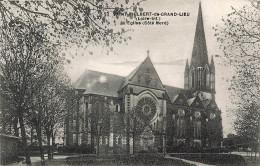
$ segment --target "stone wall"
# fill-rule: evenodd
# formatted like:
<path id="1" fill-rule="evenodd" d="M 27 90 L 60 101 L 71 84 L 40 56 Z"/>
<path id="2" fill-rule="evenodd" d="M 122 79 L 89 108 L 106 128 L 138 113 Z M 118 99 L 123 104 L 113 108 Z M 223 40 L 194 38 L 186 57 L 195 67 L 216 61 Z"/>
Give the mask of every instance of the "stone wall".
<path id="1" fill-rule="evenodd" d="M 13 158 L 17 158 L 19 150 L 18 147 L 18 143 L 19 139 L 18 137 L 6 135 L 0 134 L 0 148 L 1 152 L 0 156 L 0 160 L 2 164 L 5 162 L 9 162 L 7 161 Z"/>

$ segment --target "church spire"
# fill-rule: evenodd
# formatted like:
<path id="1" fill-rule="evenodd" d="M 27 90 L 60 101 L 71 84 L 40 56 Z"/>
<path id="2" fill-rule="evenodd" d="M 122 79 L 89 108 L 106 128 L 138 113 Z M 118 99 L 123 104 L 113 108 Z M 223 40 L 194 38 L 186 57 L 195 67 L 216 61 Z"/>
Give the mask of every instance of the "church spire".
<path id="1" fill-rule="evenodd" d="M 206 43 L 204 28 L 203 21 L 201 6 L 201 3 L 199 3 L 199 8 L 197 20 L 196 27 L 195 35 L 194 40 L 193 48 L 191 62 L 191 66 L 193 66 L 195 68 L 199 67 L 203 67 L 204 68 L 207 63 L 208 65 L 208 59 Z"/>
<path id="2" fill-rule="evenodd" d="M 185 72 L 185 74 L 188 75 L 189 73 L 189 69 L 188 58 L 186 61 Z"/>
<path id="3" fill-rule="evenodd" d="M 211 60 L 210 69 L 212 73 L 215 73 L 215 68 L 213 56 L 212 55 Z"/>

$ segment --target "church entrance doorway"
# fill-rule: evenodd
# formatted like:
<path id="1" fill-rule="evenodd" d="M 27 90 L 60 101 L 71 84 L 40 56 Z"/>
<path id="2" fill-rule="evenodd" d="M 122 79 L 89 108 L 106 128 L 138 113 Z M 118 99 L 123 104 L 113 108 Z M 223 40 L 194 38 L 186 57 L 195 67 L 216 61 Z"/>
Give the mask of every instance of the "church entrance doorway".
<path id="1" fill-rule="evenodd" d="M 154 136 L 152 131 L 150 127 L 151 126 L 146 126 L 144 130 L 140 136 L 140 144 L 142 148 L 142 150 L 147 151 L 149 151 L 154 145 Z"/>

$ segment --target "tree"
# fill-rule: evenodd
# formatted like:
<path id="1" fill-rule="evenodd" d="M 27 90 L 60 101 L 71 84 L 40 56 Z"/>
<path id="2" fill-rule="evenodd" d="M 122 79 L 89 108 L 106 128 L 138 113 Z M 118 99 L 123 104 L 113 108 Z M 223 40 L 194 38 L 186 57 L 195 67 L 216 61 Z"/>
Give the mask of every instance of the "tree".
<path id="1" fill-rule="evenodd" d="M 260 138 L 259 132 L 260 120 L 260 112 L 258 106 L 260 94 L 260 64 L 260 55 L 259 57 L 260 42 L 259 33 L 260 35 L 259 20 L 260 12 L 258 6 L 253 3 L 251 6 L 245 6 L 239 10 L 232 7 L 232 11 L 226 18 L 222 18 L 223 24 L 222 26 L 218 25 L 214 28 L 217 39 L 220 44 L 220 48 L 223 52 L 222 56 L 225 65 L 230 65 L 234 71 L 234 76 L 230 78 L 231 82 L 229 90 L 231 95 L 232 102 L 236 107 L 230 109 L 230 113 L 236 117 L 234 127 L 238 134 L 252 138 L 256 140 Z"/>
<path id="2" fill-rule="evenodd" d="M 127 21 L 127 17 L 122 17 L 119 15 L 129 11 L 137 12 L 137 10 L 142 11 L 142 8 L 138 8 L 140 2 L 130 4 L 128 0 L 123 3 L 116 0 L 111 0 L 111 2 L 106 2 L 102 0 L 90 1 L 86 0 L 76 1 L 72 0 L 64 1 L 54 1 L 0 1 L 0 12 L 1 16 L 0 23 L 0 42 L 3 47 L 0 51 L 1 53 L 0 61 L 4 79 L 4 83 L 7 87 L 11 98 L 10 100 L 14 106 L 14 110 L 19 120 L 23 142 L 23 147 L 26 153 L 26 162 L 30 164 L 30 158 L 28 152 L 24 122 L 24 115 L 30 110 L 32 110 L 42 102 L 42 100 L 35 100 L 36 96 L 48 78 L 54 66 L 58 64 L 61 56 L 58 52 L 63 48 L 74 47 L 73 46 L 87 48 L 98 45 L 103 46 L 113 52 L 112 44 L 126 42 L 130 37 L 124 35 L 128 30 L 114 26 L 121 22 Z M 37 116 L 42 115 L 38 111 Z M 129 17 L 134 16 L 130 14 Z M 93 52 L 88 53 L 93 54 Z"/>
<path id="3" fill-rule="evenodd" d="M 128 112 L 126 116 L 127 116 L 127 121 L 126 119 L 127 127 L 127 149 L 128 153 L 130 153 L 130 148 L 129 144 L 130 140 L 130 137 L 132 137 L 133 141 L 133 154 L 135 154 L 135 150 L 136 138 L 138 135 L 141 135 L 145 128 L 146 127 L 149 125 L 150 119 L 141 111 L 135 107 L 133 107 L 131 111 Z"/>
<path id="4" fill-rule="evenodd" d="M 13 106 L 9 96 L 10 95 L 7 90 L 7 88 L 4 83 L 3 85 L 4 79 L 4 78 L 1 74 L 0 77 L 0 122 L 1 130 L 0 132 L 4 134 L 12 134 L 16 136 L 19 136 L 18 127 L 18 120 L 16 114 L 14 110 L 14 106 Z M 13 127 L 13 131 L 12 129 Z"/>
<path id="5" fill-rule="evenodd" d="M 62 1 L 58 0 L 50 0 L 46 1 L 0 1 L 1 17 L 8 22 L 11 20 L 18 20 L 25 23 L 30 23 L 36 25 L 40 23 L 44 28 L 44 39 L 51 41 L 57 46 L 75 46 L 89 49 L 89 46 L 94 46 L 98 45 L 105 46 L 108 50 L 113 51 L 113 44 L 126 42 L 130 38 L 124 34 L 128 31 L 123 28 L 119 28 L 115 26 L 134 17 L 134 14 L 124 14 L 127 12 L 131 12 L 135 13 L 138 11 L 142 11 L 143 9 L 139 7 L 140 2 L 129 3 L 129 0 L 122 1 L 114 0 L 109 1 L 99 0 L 81 0 L 77 1 L 73 0 Z M 91 55 L 94 52 L 90 51 Z"/>
<path id="6" fill-rule="evenodd" d="M 28 112 L 28 116 L 26 118 L 28 123 L 31 124 L 30 126 L 36 129 L 37 136 L 39 144 L 40 150 L 40 155 L 43 162 L 44 160 L 44 156 L 42 146 L 42 133 L 46 135 L 47 139 L 48 153 L 48 160 L 52 159 L 52 154 L 51 152 L 55 143 L 55 134 L 62 124 L 63 123 L 64 115 L 65 96 L 66 92 L 69 87 L 69 80 L 64 72 L 61 63 L 52 69 L 54 70 L 47 80 L 45 82 L 44 86 L 41 87 L 40 93 L 37 94 L 34 101 L 41 101 L 41 103 L 37 105 L 32 109 Z M 53 142 L 52 146 L 51 148 L 50 143 L 51 137 Z"/>
<path id="7" fill-rule="evenodd" d="M 93 105 L 93 110 L 90 115 L 91 119 L 91 125 L 92 131 L 96 137 L 97 146 L 96 153 L 99 157 L 100 145 L 100 137 L 103 135 L 105 135 L 109 137 L 110 125 L 110 121 L 111 113 L 107 101 L 99 100 L 97 100 Z"/>
<path id="8" fill-rule="evenodd" d="M 40 93 L 41 89 L 48 78 L 53 71 L 54 66 L 58 64 L 62 60 L 58 55 L 57 51 L 52 45 L 47 42 L 43 42 L 41 35 L 42 29 L 37 29 L 32 26 L 28 26 L 17 20 L 11 23 L 3 25 L 9 28 L 2 28 L 0 33 L 1 37 L 0 43 L 3 46 L 0 51 L 0 66 L 3 73 L 4 80 L 3 84 L 4 84 L 9 97 L 13 107 L 14 112 L 19 120 L 20 125 L 24 151 L 26 152 L 26 162 L 30 164 L 30 158 L 28 154 L 27 142 L 26 137 L 24 117 L 27 112 L 37 106 L 42 101 L 35 101 L 36 96 Z"/>
<path id="9" fill-rule="evenodd" d="M 44 127 L 44 131 L 47 137 L 48 153 L 48 159 L 52 159 L 53 154 L 51 151 L 53 152 L 53 148 L 55 143 L 55 137 L 58 131 L 63 125 L 64 120 L 65 116 L 64 115 L 66 96 L 66 92 L 69 88 L 70 83 L 68 78 L 66 74 L 63 74 L 63 71 L 59 68 L 58 68 L 54 75 L 53 74 L 46 85 L 45 83 L 46 89 L 43 96 L 45 96 L 46 103 L 45 101 L 46 108 L 43 111 L 42 123 Z M 50 139 L 52 139 L 52 147 L 50 147 Z"/>

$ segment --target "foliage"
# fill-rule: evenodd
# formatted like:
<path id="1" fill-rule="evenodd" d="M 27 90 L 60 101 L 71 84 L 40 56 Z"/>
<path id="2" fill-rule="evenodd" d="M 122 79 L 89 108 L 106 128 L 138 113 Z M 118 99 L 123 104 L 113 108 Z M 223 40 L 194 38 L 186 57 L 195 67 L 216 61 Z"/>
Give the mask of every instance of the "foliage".
<path id="1" fill-rule="evenodd" d="M 146 115 L 140 110 L 135 107 L 133 107 L 131 111 L 128 113 L 128 117 L 130 122 L 129 126 L 130 130 L 130 134 L 131 133 L 134 135 L 138 135 L 142 134 L 143 130 L 144 132 L 145 127 L 147 127 L 149 125 L 150 119 L 148 119 Z"/>
<path id="2" fill-rule="evenodd" d="M 235 107 L 228 109 L 232 116 L 235 116 L 235 120 L 234 127 L 239 135 L 255 140 L 259 137 L 259 133 L 260 113 L 258 104 L 260 95 L 260 58 L 259 54 L 260 44 L 260 37 L 259 39 L 260 27 L 259 25 L 260 9 L 253 5 L 251 6 L 244 6 L 243 8 L 239 9 L 232 8 L 232 12 L 222 19 L 223 23 L 223 26 L 218 25 L 213 29 L 216 31 L 215 35 L 220 45 L 220 49 L 224 52 L 222 56 L 225 65 L 230 65 L 234 72 L 233 76 L 230 77 L 231 82 L 229 90 L 230 90 L 230 97 Z"/>
<path id="3" fill-rule="evenodd" d="M 96 98 L 96 100 L 94 100 L 94 104 L 92 106 L 93 111 L 89 115 L 91 119 L 91 129 L 93 133 L 96 137 L 97 147 L 97 152 L 96 150 L 97 155 L 99 155 L 100 145 L 100 139 L 101 135 L 108 135 L 110 130 L 110 121 L 111 113 L 109 108 L 109 104 L 107 100 L 106 99 Z"/>
<path id="4" fill-rule="evenodd" d="M 4 111 L 5 117 L 11 118 L 14 123 L 15 132 L 17 133 L 17 118 L 19 118 L 20 127 L 23 140 L 23 146 L 26 153 L 26 163 L 30 162 L 27 145 L 24 118 L 32 127 L 31 123 L 37 126 L 37 130 L 41 135 L 41 126 L 45 125 L 45 133 L 54 132 L 54 127 L 58 129 L 62 116 L 62 111 L 64 107 L 63 93 L 67 94 L 64 89 L 68 82 L 65 77 L 62 78 L 63 73 L 57 70 L 62 66 L 65 59 L 64 54 L 60 55 L 60 50 L 69 47 L 81 47 L 85 49 L 97 45 L 105 46 L 108 50 L 113 51 L 113 44 L 125 42 L 130 38 L 124 34 L 129 31 L 115 26 L 127 20 L 127 16 L 119 16 L 125 12 L 131 12 L 143 11 L 139 6 L 139 2 L 131 3 L 127 0 L 120 2 L 116 0 L 107 1 L 101 0 L 97 0 L 93 1 L 85 0 L 76 1 L 72 0 L 62 1 L 58 0 L 49 0 L 47 1 L 0 1 L 0 43 L 2 46 L 0 49 L 0 61 L 1 75 L 3 81 L 1 87 L 1 97 L 5 101 L 0 103 Z M 6 120 L 1 119 L 1 124 L 6 124 Z M 91 50 L 88 54 L 94 54 Z"/>
<path id="5" fill-rule="evenodd" d="M 91 146 L 92 145 L 81 145 L 79 146 L 71 145 L 69 146 L 59 147 L 58 150 L 59 153 L 72 153 L 87 154 L 92 154 L 93 152 Z"/>
<path id="6" fill-rule="evenodd" d="M 259 114 L 259 106 L 258 106 L 254 103 L 247 103 L 235 111 L 240 112 L 236 114 L 237 116 L 234 123 L 235 125 L 235 131 L 236 129 L 238 135 L 243 136 L 243 137 L 247 142 L 251 142 L 256 141 L 259 139 L 258 131 L 259 133 L 259 123 L 260 119 Z"/>
<path id="7" fill-rule="evenodd" d="M 47 42 L 42 39 L 42 33 L 43 29 L 39 28 L 37 29 L 33 27 L 26 25 L 22 22 L 16 20 L 16 22 L 12 24 L 5 24 L 0 27 L 7 26 L 9 28 L 1 28 L 0 34 L 1 36 L 0 44 L 3 46 L 0 51 L 0 65 L 4 82 L 2 82 L 5 87 L 4 91 L 7 95 L 13 109 L 8 110 L 19 119 L 20 126 L 25 150 L 27 147 L 24 118 L 30 115 L 30 116 L 36 114 L 40 115 L 38 107 L 42 104 L 44 100 L 39 99 L 39 95 L 41 95 L 44 89 L 43 89 L 50 77 L 55 72 L 55 68 L 63 61 L 63 58 L 59 57 L 57 49 L 51 43 Z M 28 155 L 27 156 L 27 162 L 30 162 Z"/>
<path id="8" fill-rule="evenodd" d="M 233 11 L 225 18 L 222 19 L 224 26 L 217 25 L 214 29 L 216 31 L 215 35 L 220 44 L 220 48 L 223 52 L 222 58 L 224 59 L 225 65 L 231 65 L 235 71 L 235 75 L 231 78 L 231 86 L 230 91 L 232 95 L 233 102 L 239 104 L 240 99 L 253 101 L 257 101 L 259 98 L 259 81 L 260 65 L 259 67 L 260 57 L 258 51 L 260 48 L 259 31 L 260 33 L 259 21 L 260 13 L 258 9 L 252 6 L 251 7 L 245 6 L 243 8 L 239 9 L 232 8 Z"/>
<path id="9" fill-rule="evenodd" d="M 100 45 L 105 46 L 108 50 L 113 51 L 113 44 L 126 42 L 130 38 L 124 34 L 128 31 L 127 29 L 115 27 L 131 17 L 121 16 L 119 15 L 126 12 L 133 12 L 133 13 L 144 10 L 139 7 L 140 2 L 131 2 L 128 0 L 123 1 L 113 0 L 108 1 L 100 0 L 81 0 L 77 1 L 71 0 L 64 1 L 58 0 L 50 0 L 46 1 L 0 1 L 2 23 L 5 21 L 10 24 L 15 24 L 16 21 L 22 22 L 28 25 L 33 25 L 37 27 L 41 27 L 45 30 L 42 32 L 43 40 L 50 41 L 57 46 L 74 47 L 73 46 L 87 48 L 92 45 Z M 94 54 L 91 50 L 89 53 Z"/>

